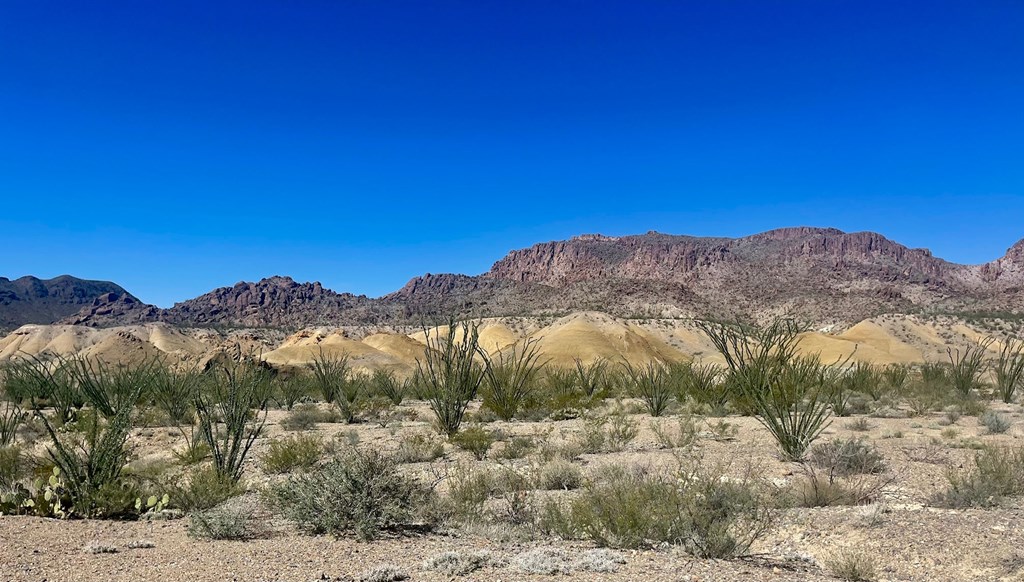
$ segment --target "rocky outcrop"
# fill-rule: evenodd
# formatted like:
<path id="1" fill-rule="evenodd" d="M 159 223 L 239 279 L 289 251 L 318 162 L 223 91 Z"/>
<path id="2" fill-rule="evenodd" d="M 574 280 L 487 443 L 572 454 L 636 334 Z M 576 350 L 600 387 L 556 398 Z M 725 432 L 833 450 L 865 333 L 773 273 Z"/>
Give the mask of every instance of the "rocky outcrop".
<path id="1" fill-rule="evenodd" d="M 255 282 L 240 282 L 231 287 L 220 288 L 193 299 L 176 304 L 161 314 L 163 320 L 172 323 L 204 326 L 209 325 L 221 325 L 245 327 L 298 327 L 312 325 L 327 325 L 345 318 L 350 312 L 371 302 L 367 297 L 335 292 L 325 288 L 318 282 L 299 283 L 288 277 L 275 276 Z"/>
<path id="2" fill-rule="evenodd" d="M 91 305 L 96 298 L 106 294 L 125 295 L 131 296 L 121 287 L 111 282 L 86 280 L 64 275 L 53 279 L 43 280 L 30 276 L 22 277 L 12 281 L 0 276 L 0 328 L 11 328 L 31 323 L 49 324 L 65 317 L 73 315 L 85 306 Z"/>
<path id="3" fill-rule="evenodd" d="M 129 294 L 106 293 L 95 299 L 92 304 L 84 308 L 74 315 L 64 318 L 56 323 L 71 325 L 87 325 L 95 327 L 101 327 L 141 323 L 157 321 L 161 320 L 161 310 L 155 306 L 143 303 Z"/>

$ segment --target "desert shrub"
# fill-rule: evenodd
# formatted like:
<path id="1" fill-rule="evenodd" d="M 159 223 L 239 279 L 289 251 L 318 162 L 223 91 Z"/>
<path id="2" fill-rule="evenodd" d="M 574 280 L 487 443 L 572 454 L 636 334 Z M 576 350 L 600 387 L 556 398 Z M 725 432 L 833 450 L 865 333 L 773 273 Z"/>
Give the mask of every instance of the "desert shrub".
<path id="1" fill-rule="evenodd" d="M 1000 354 L 994 366 L 994 373 L 996 381 L 996 389 L 1003 402 L 1008 404 L 1012 402 L 1017 389 L 1024 385 L 1024 342 L 1008 336 L 1004 340 Z"/>
<path id="2" fill-rule="evenodd" d="M 308 469 L 317 463 L 323 453 L 323 441 L 318 435 L 296 435 L 270 441 L 265 452 L 260 459 L 264 472 L 277 474 L 290 472 L 296 469 Z"/>
<path id="3" fill-rule="evenodd" d="M 535 476 L 534 484 L 536 488 L 544 490 L 571 490 L 578 489 L 583 483 L 583 472 L 578 466 L 565 459 L 555 459 L 538 467 Z"/>
<path id="4" fill-rule="evenodd" d="M 321 347 L 320 351 L 316 354 L 308 365 L 312 378 L 313 389 L 319 393 L 325 403 L 330 404 L 335 403 L 348 381 L 350 372 L 349 357 L 347 353 L 336 355 L 325 352 Z"/>
<path id="5" fill-rule="evenodd" d="M 119 514 L 133 506 L 137 490 L 125 491 L 131 487 L 121 479 L 123 469 L 128 460 L 129 453 L 126 444 L 132 425 L 133 409 L 140 399 L 144 388 L 150 384 L 155 368 L 155 361 L 150 361 L 134 367 L 110 367 L 100 362 L 81 359 L 67 360 L 68 371 L 83 398 L 91 406 L 89 414 L 80 414 L 71 422 L 58 426 L 45 416 L 39 415 L 51 440 L 47 452 L 66 484 L 75 513 L 86 516 L 101 516 Z M 132 498 L 123 506 L 121 501 L 128 496 Z"/>
<path id="6" fill-rule="evenodd" d="M 304 531 L 314 534 L 330 534 L 336 536 L 351 534 L 363 541 L 375 539 L 382 532 L 404 533 L 417 525 L 417 512 L 433 493 L 415 480 L 400 473 L 394 459 L 372 450 L 364 451 L 354 450 L 312 471 L 290 478 L 284 483 L 272 487 L 267 495 L 270 503 Z"/>
<path id="7" fill-rule="evenodd" d="M 847 422 L 845 426 L 850 430 L 858 432 L 869 432 L 873 427 L 872 423 L 867 418 L 861 417 Z"/>
<path id="8" fill-rule="evenodd" d="M 255 512 L 250 500 L 239 497 L 208 509 L 191 513 L 187 531 L 189 537 L 206 540 L 241 540 L 250 539 L 257 536 L 259 532 Z"/>
<path id="9" fill-rule="evenodd" d="M 277 403 L 288 411 L 292 411 L 296 405 L 306 399 L 311 395 L 313 388 L 313 381 L 308 373 L 295 373 L 288 376 L 278 375 L 274 381 L 274 392 Z"/>
<path id="10" fill-rule="evenodd" d="M 808 461 L 817 467 L 839 476 L 847 476 L 857 474 L 875 474 L 885 472 L 886 466 L 883 457 L 874 446 L 870 445 L 862 439 L 836 439 L 811 447 Z"/>
<path id="11" fill-rule="evenodd" d="M 0 447 L 3 447 L 15 444 L 17 436 L 18 430 L 23 422 L 27 419 L 28 413 L 23 411 L 17 403 L 6 401 L 0 401 Z"/>
<path id="12" fill-rule="evenodd" d="M 832 470 L 819 468 L 813 464 L 801 465 L 801 477 L 792 482 L 783 492 L 787 502 L 799 507 L 824 507 L 842 505 L 860 505 L 874 501 L 880 497 L 885 486 L 891 482 L 891 478 L 886 478 L 870 474 L 856 473 L 843 476 Z"/>
<path id="13" fill-rule="evenodd" d="M 607 360 L 599 358 L 589 364 L 585 364 L 580 358 L 574 358 L 575 385 L 580 389 L 585 397 L 591 399 L 599 399 L 610 393 L 611 385 Z"/>
<path id="14" fill-rule="evenodd" d="M 851 582 L 873 582 L 877 576 L 877 569 L 875 559 L 864 551 L 847 549 L 841 549 L 824 560 L 824 565 L 832 575 L 839 579 Z"/>
<path id="15" fill-rule="evenodd" d="M 221 474 L 210 465 L 196 468 L 189 472 L 184 480 L 179 479 L 164 482 L 162 486 L 167 490 L 172 505 L 186 512 L 200 511 L 209 509 L 221 504 L 230 499 L 244 493 L 244 489 L 241 484 L 229 477 Z"/>
<path id="16" fill-rule="evenodd" d="M 702 365 L 695 365 L 691 363 L 678 363 L 669 365 L 669 371 L 673 383 L 677 388 L 677 399 L 680 403 L 688 399 L 706 406 L 712 416 L 725 416 L 731 398 L 731 394 L 726 383 L 721 381 L 721 370 L 716 366 L 708 364 Z"/>
<path id="17" fill-rule="evenodd" d="M 487 457 L 487 453 L 493 444 L 497 439 L 495 433 L 477 425 L 465 429 L 460 432 L 449 437 L 449 441 L 462 449 L 470 452 L 478 460 L 482 460 Z"/>
<path id="18" fill-rule="evenodd" d="M 967 347 L 962 351 L 958 349 L 947 348 L 947 355 L 950 362 L 949 373 L 949 380 L 955 390 L 961 397 L 965 398 L 971 395 L 973 391 L 982 387 L 981 377 L 986 368 L 985 355 L 987 347 L 993 342 L 991 338 Z"/>
<path id="19" fill-rule="evenodd" d="M 396 463 L 412 463 L 427 462 L 435 460 L 443 456 L 444 452 L 444 445 L 436 436 L 419 433 L 404 436 L 400 441 L 395 457 Z"/>
<path id="20" fill-rule="evenodd" d="M 525 436 L 514 436 L 507 440 L 502 448 L 495 454 L 495 458 L 510 460 L 521 459 L 537 448 L 533 438 Z"/>
<path id="21" fill-rule="evenodd" d="M 658 362 L 650 362 L 645 365 L 636 367 L 625 361 L 624 366 L 633 384 L 635 395 L 641 399 L 652 417 L 661 417 L 673 401 L 674 393 L 671 381 L 671 377 L 665 365 Z"/>
<path id="22" fill-rule="evenodd" d="M 796 352 L 801 327 L 791 320 L 778 319 L 765 328 L 761 328 L 706 321 L 698 322 L 698 327 L 706 333 L 725 358 L 730 370 L 730 378 L 738 394 L 754 412 L 760 423 L 768 429 L 779 445 L 785 459 L 799 460 L 810 445 L 830 423 L 831 400 L 822 365 L 816 357 L 797 357 Z"/>
<path id="23" fill-rule="evenodd" d="M 475 397 L 480 385 L 487 373 L 487 366 L 479 366 L 475 358 L 487 356 L 479 346 L 479 325 L 467 321 L 459 325 L 451 321 L 446 335 L 424 328 L 427 347 L 422 360 L 416 360 L 423 394 L 435 416 L 435 425 L 439 432 L 450 436 L 458 432 L 470 401 Z"/>
<path id="24" fill-rule="evenodd" d="M 0 493 L 6 493 L 15 487 L 21 479 L 28 477 L 31 472 L 30 459 L 20 446 L 12 445 L 7 445 L 5 446 L 0 446 Z"/>
<path id="25" fill-rule="evenodd" d="M 639 430 L 635 422 L 629 419 L 623 410 L 619 409 L 608 415 L 591 417 L 585 420 L 582 432 L 577 436 L 577 442 L 584 453 L 616 452 L 621 451 L 637 437 Z"/>
<path id="26" fill-rule="evenodd" d="M 1007 432 L 1013 424 L 1007 417 L 992 410 L 987 410 L 978 417 L 979 424 L 985 427 L 989 433 L 996 434 L 1001 434 Z"/>
<path id="27" fill-rule="evenodd" d="M 936 502 L 941 505 L 954 508 L 975 507 L 990 507 L 998 504 L 1006 497 L 1024 495 L 1024 448 L 1005 448 L 992 447 L 979 450 L 973 458 L 973 465 L 962 469 L 951 469 L 947 472 L 948 488 L 936 497 Z"/>
<path id="28" fill-rule="evenodd" d="M 543 547 L 530 550 L 518 555 L 512 562 L 519 571 L 526 574 L 549 576 L 572 573 L 572 566 L 569 555 L 565 551 L 558 548 Z"/>
<path id="29" fill-rule="evenodd" d="M 492 411 L 502 420 L 509 421 L 515 417 L 523 405 L 532 395 L 535 381 L 542 368 L 537 340 L 531 337 L 522 347 L 514 346 L 509 350 L 500 353 L 496 361 L 492 359 L 485 369 L 484 381 L 482 390 L 483 406 Z"/>
<path id="30" fill-rule="evenodd" d="M 242 362 L 225 365 L 214 371 L 206 390 L 197 391 L 194 402 L 200 434 L 210 448 L 214 468 L 224 476 L 237 481 L 241 478 L 244 462 L 254 442 L 264 431 L 270 391 L 270 377 L 268 371 L 255 363 Z"/>
<path id="31" fill-rule="evenodd" d="M 444 501 L 450 506 L 450 513 L 457 519 L 464 522 L 472 522 L 481 518 L 484 514 L 484 508 L 487 501 L 492 494 L 497 492 L 497 486 L 492 472 L 486 468 L 460 465 L 447 473 L 448 494 Z"/>
<path id="32" fill-rule="evenodd" d="M 591 405 L 592 401 L 585 398 L 582 390 L 579 386 L 579 378 L 575 370 L 553 366 L 546 366 L 541 375 L 537 387 L 524 404 L 524 411 L 520 414 L 525 418 L 540 420 L 549 417 L 556 420 L 577 417 L 583 409 Z"/>
<path id="33" fill-rule="evenodd" d="M 613 467 L 606 468 L 602 479 L 589 484 L 564 509 L 551 500 L 541 516 L 541 528 L 568 536 L 591 539 L 601 546 L 628 548 L 639 548 L 661 543 L 683 546 L 689 553 L 699 557 L 725 558 L 744 554 L 755 540 L 767 533 L 771 525 L 771 506 L 762 486 L 749 476 L 738 479 L 722 479 L 723 473 L 698 466 L 684 468 L 674 475 Z"/>
<path id="34" fill-rule="evenodd" d="M 296 407 L 287 414 L 280 422 L 281 427 L 287 431 L 303 431 L 315 429 L 318 416 L 316 406 L 312 404 L 303 404 Z"/>
<path id="35" fill-rule="evenodd" d="M 466 550 L 468 551 L 448 551 L 430 557 L 423 562 L 423 569 L 438 572 L 448 577 L 463 576 L 469 574 L 487 566 L 494 562 L 492 554 L 486 550 L 482 551 Z"/>
<path id="36" fill-rule="evenodd" d="M 908 382 L 910 374 L 907 366 L 900 364 L 891 364 L 880 369 L 884 381 L 890 391 L 898 393 L 902 391 Z"/>
<path id="37" fill-rule="evenodd" d="M 77 356 L 70 358 L 56 356 L 50 360 L 44 360 L 34 356 L 25 358 L 16 358 L 7 362 L 3 367 L 4 388 L 10 400 L 14 402 L 29 402 L 32 409 L 38 411 L 48 407 L 53 409 L 55 425 L 62 426 L 73 421 L 86 402 L 75 375 L 82 359 Z"/>
<path id="38" fill-rule="evenodd" d="M 387 370 L 375 370 L 371 378 L 373 388 L 376 393 L 388 399 L 393 405 L 397 406 L 401 404 L 410 390 L 410 380 L 399 380 L 393 371 Z"/>
<path id="39" fill-rule="evenodd" d="M 696 423 L 690 415 L 682 415 L 676 420 L 674 428 L 670 423 L 652 421 L 650 425 L 652 430 L 655 434 L 661 446 L 666 449 L 688 449 L 694 446 L 699 436 L 699 430 Z"/>
<path id="40" fill-rule="evenodd" d="M 385 564 L 372 567 L 362 572 L 358 577 L 358 582 L 397 582 L 409 579 L 409 575 L 404 570 L 397 566 L 389 564 Z"/>
<path id="41" fill-rule="evenodd" d="M 857 362 L 845 372 L 840 381 L 847 389 L 867 395 L 874 401 L 880 400 L 886 393 L 888 386 L 881 371 L 873 365 L 863 362 Z"/>
<path id="42" fill-rule="evenodd" d="M 192 403 L 194 396 L 198 390 L 201 379 L 198 369 L 192 367 L 179 371 L 175 371 L 166 366 L 160 366 L 156 371 L 151 384 L 150 396 L 159 410 L 163 412 L 174 426 L 191 424 L 193 420 L 192 411 Z"/>

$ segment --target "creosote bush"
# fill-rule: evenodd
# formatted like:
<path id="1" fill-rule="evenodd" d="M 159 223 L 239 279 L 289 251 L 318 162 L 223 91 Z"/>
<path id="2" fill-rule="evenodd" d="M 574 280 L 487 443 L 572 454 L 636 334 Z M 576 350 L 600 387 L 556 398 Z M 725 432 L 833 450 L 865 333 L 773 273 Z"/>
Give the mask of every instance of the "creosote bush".
<path id="1" fill-rule="evenodd" d="M 416 463 L 433 461 L 444 456 L 444 443 L 435 435 L 420 433 L 415 433 L 410 435 L 406 435 L 401 438 L 395 457 L 396 463 Z"/>
<path id="2" fill-rule="evenodd" d="M 497 439 L 495 433 L 480 426 L 471 426 L 449 437 L 450 442 L 462 449 L 470 452 L 478 460 L 482 460 L 486 458 L 488 452 L 493 444 Z"/>
<path id="3" fill-rule="evenodd" d="M 265 472 L 275 474 L 286 473 L 299 469 L 308 469 L 317 463 L 324 451 L 323 440 L 317 435 L 308 435 L 300 434 L 270 441 L 265 452 L 260 456 L 260 462 Z"/>
<path id="4" fill-rule="evenodd" d="M 941 505 L 956 508 L 996 506 L 1005 498 L 1024 494 L 1024 448 L 987 447 L 982 449 L 975 454 L 972 465 L 962 469 L 950 469 L 947 474 L 949 484 L 946 490 L 936 497 L 936 502 Z"/>
<path id="5" fill-rule="evenodd" d="M 384 532 L 399 534 L 424 526 L 419 514 L 430 502 L 432 491 L 398 471 L 395 460 L 375 450 L 352 450 L 309 472 L 291 477 L 285 482 L 272 487 L 267 494 L 268 502 L 301 529 L 311 534 L 352 535 L 363 541 L 373 540 Z"/>
<path id="6" fill-rule="evenodd" d="M 621 548 L 643 548 L 665 543 L 681 546 L 696 557 L 727 558 L 746 554 L 752 543 L 767 533 L 772 526 L 772 502 L 766 487 L 749 474 L 739 478 L 725 478 L 722 471 L 694 465 L 682 468 L 675 474 L 658 473 L 638 468 L 604 467 L 599 478 L 585 486 L 566 508 L 551 500 L 543 508 L 539 523 L 543 530 L 567 537 L 591 539 L 601 546 Z"/>

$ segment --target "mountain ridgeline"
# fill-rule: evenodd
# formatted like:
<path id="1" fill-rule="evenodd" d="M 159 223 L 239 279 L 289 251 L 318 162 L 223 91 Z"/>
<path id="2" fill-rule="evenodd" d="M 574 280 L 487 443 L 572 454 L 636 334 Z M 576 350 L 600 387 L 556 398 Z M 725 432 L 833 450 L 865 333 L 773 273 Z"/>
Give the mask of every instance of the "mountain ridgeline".
<path id="1" fill-rule="evenodd" d="M 49 320 L 97 327 L 157 321 L 190 326 L 274 327 L 297 329 L 306 326 L 407 324 L 451 314 L 467 316 L 558 315 L 576 311 L 601 311 L 621 317 L 710 317 L 760 319 L 787 312 L 817 324 L 853 322 L 883 313 L 911 313 L 923 311 L 980 312 L 1020 311 L 1024 306 L 1024 239 L 1016 244 L 1001 258 L 982 265 L 958 265 L 933 256 L 927 249 L 911 249 L 873 232 L 845 233 L 835 229 L 799 227 L 779 229 L 741 238 L 675 236 L 651 232 L 643 235 L 616 237 L 586 235 L 512 251 L 482 275 L 430 274 L 415 278 L 399 290 L 378 299 L 331 291 L 318 283 L 298 283 L 287 277 L 276 277 L 224 287 L 165 309 L 143 304 L 123 290 L 94 295 L 75 312 L 57 313 Z"/>

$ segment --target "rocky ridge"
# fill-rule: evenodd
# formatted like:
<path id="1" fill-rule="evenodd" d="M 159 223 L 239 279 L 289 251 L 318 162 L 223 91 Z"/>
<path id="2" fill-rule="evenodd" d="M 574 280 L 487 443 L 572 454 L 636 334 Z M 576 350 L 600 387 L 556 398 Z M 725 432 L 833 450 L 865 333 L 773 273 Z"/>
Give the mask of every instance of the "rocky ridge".
<path id="1" fill-rule="evenodd" d="M 1011 247 L 1004 257 L 983 265 L 959 265 L 934 256 L 926 249 L 913 249 L 873 232 L 846 233 L 832 228 L 799 227 L 778 229 L 741 238 L 677 236 L 658 233 L 617 237 L 586 235 L 512 251 L 482 275 L 430 274 L 412 279 L 402 289 L 377 299 L 332 291 L 317 283 L 299 283 L 283 276 L 221 288 L 165 310 L 119 302 L 117 307 L 93 306 L 65 321 L 103 326 L 142 321 L 163 321 L 174 324 L 296 328 L 320 325 L 410 324 L 449 314 L 481 316 L 554 315 L 593 309 L 622 317 L 682 317 L 707 316 L 756 319 L 787 312 L 819 324 L 854 322 L 883 313 L 913 313 L 929 311 L 1019 311 L 1024 304 L 1024 239 Z"/>

